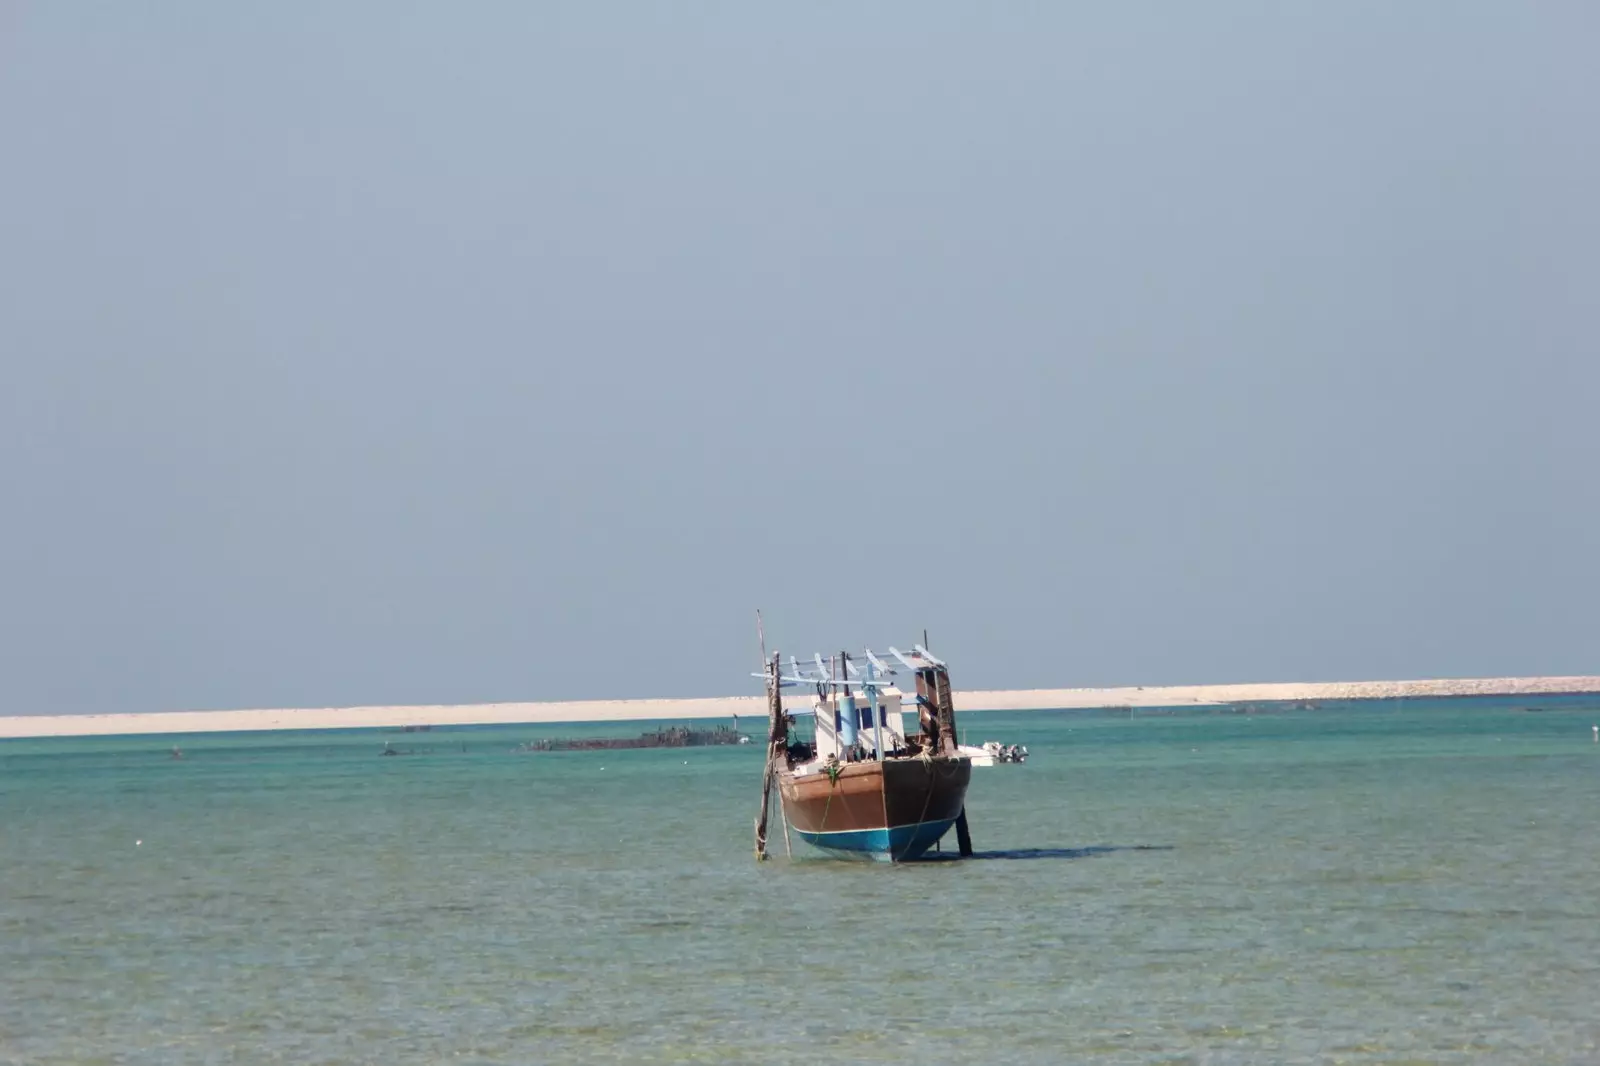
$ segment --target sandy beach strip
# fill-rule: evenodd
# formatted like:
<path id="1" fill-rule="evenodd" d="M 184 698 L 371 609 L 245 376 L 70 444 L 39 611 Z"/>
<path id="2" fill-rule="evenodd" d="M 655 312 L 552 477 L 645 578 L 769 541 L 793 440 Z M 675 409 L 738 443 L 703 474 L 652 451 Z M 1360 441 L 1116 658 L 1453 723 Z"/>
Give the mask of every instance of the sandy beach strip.
<path id="1" fill-rule="evenodd" d="M 128 735 L 421 726 L 572 723 L 620 721 L 676 721 L 737 716 L 758 720 L 765 716 L 765 699 L 756 695 L 718 698 L 652 699 L 478 704 L 94 714 L 0 716 L 0 738 Z M 1290 702 L 1466 696 L 1528 696 L 1600 692 L 1600 676 L 1574 676 L 1317 683 L 1270 683 L 1082 689 L 980 690 L 955 692 L 957 710 L 1004 711 L 1198 706 L 1266 702 Z M 798 706 L 809 706 L 809 693 L 793 697 Z"/>

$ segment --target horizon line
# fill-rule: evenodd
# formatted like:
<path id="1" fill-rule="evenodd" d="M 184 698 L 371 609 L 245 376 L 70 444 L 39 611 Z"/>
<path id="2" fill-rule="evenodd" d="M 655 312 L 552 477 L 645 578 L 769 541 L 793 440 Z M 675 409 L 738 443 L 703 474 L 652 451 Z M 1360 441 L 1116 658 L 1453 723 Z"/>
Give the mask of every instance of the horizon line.
<path id="1" fill-rule="evenodd" d="M 0 715 L 0 738 L 131 735 L 456 725 L 534 724 L 730 717 L 755 704 L 764 715 L 764 694 L 714 697 L 648 697 L 615 699 L 508 701 L 462 704 L 369 705 L 337 707 L 123 712 L 16 713 Z M 1427 697 L 1600 694 L 1600 675 L 1453 678 L 1341 682 L 1260 682 L 1224 684 L 1012 689 L 962 689 L 953 693 L 959 709 L 974 711 L 1081 710 L 1145 707 L 1214 706 L 1254 702 L 1348 701 Z M 809 701 L 809 691 L 800 688 L 794 695 Z"/>

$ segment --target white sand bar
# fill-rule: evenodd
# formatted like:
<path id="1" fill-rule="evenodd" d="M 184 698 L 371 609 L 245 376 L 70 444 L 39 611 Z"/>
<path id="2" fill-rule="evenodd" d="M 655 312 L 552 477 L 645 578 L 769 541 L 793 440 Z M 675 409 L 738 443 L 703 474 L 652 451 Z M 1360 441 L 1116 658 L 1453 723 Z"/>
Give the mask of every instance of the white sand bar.
<path id="1" fill-rule="evenodd" d="M 0 716 L 0 738 L 190 733 L 343 728 L 623 721 L 671 721 L 738 716 L 759 719 L 765 715 L 764 698 L 756 695 L 719 698 L 504 703 L 468 705 L 388 706 L 305 709 L 159 712 L 149 713 Z M 1600 676 L 1318 683 L 1283 683 L 1116 688 L 965 691 L 954 694 L 957 710 L 1013 710 L 1196 706 L 1248 702 L 1599 693 Z M 803 706 L 810 698 L 802 693 L 797 699 Z"/>

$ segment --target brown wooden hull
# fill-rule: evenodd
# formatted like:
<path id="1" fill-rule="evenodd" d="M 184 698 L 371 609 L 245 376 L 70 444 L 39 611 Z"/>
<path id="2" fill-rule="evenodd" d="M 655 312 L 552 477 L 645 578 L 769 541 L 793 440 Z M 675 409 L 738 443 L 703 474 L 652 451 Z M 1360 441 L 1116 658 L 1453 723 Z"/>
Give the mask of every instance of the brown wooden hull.
<path id="1" fill-rule="evenodd" d="M 790 826 L 810 844 L 830 852 L 894 861 L 917 858 L 943 836 L 963 810 L 972 767 L 966 758 L 937 757 L 928 759 L 906 758 L 843 764 L 834 776 L 823 770 L 799 776 L 784 770 L 779 776 L 782 805 Z"/>

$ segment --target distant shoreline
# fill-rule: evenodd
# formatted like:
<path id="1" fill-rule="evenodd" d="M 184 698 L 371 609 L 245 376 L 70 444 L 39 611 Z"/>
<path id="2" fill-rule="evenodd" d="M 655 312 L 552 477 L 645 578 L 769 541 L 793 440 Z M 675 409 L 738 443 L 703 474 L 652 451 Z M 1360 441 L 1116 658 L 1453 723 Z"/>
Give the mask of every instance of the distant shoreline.
<path id="1" fill-rule="evenodd" d="M 104 714 L 0 716 L 0 738 L 140 735 L 194 733 L 503 724 L 542 724 L 613 721 L 647 721 L 766 716 L 763 696 L 713 698 L 610 700 L 446 705 L 167 712 Z M 1055 709 L 1103 709 L 1442 697 L 1600 694 L 1600 676 L 1571 676 L 1314 683 L 1271 683 L 1083 689 L 984 690 L 956 692 L 957 709 L 1007 711 Z M 804 706 L 810 694 L 793 697 Z"/>

